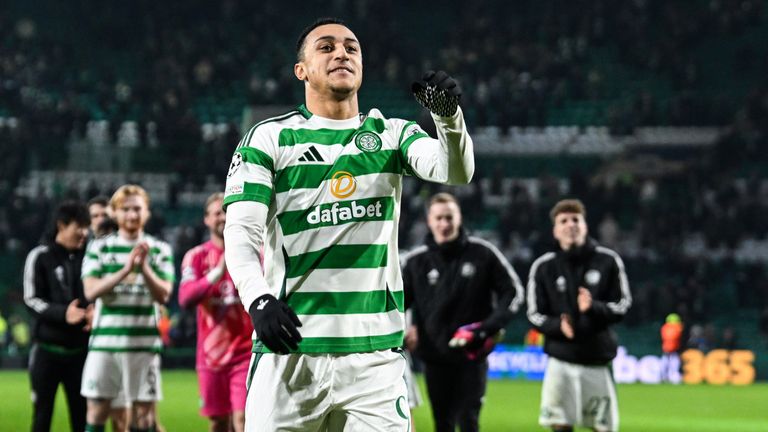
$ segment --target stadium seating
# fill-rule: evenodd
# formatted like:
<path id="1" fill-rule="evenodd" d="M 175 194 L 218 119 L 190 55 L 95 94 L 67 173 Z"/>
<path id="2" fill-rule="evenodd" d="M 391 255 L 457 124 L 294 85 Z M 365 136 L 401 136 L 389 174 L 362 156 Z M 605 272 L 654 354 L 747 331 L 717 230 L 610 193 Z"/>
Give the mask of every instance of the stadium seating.
<path id="1" fill-rule="evenodd" d="M 768 31 L 764 2 L 596 2 L 518 1 L 463 2 L 448 0 L 441 9 L 413 3 L 407 13 L 389 13 L 394 3 L 338 2 L 322 6 L 322 13 L 347 16 L 365 45 L 366 79 L 360 95 L 361 110 L 376 107 L 391 117 L 416 118 L 420 113 L 407 88 L 424 69 L 442 67 L 456 75 L 464 88 L 462 102 L 477 149 L 477 185 L 452 190 L 468 202 L 467 225 L 496 242 L 515 260 L 520 274 L 548 244 L 547 208 L 562 194 L 579 195 L 588 205 L 593 235 L 611 215 L 619 226 L 616 248 L 626 257 L 634 287 L 664 298 L 664 289 L 690 291 L 685 275 L 706 286 L 706 294 L 698 304 L 683 294 L 693 320 L 724 321 L 742 309 L 754 329 L 758 308 L 768 307 L 768 293 L 756 289 L 746 304 L 738 293 L 738 279 L 748 264 L 768 262 L 768 225 L 758 216 L 768 211 L 768 180 L 763 79 L 768 73 L 764 60 Z M 200 239 L 200 204 L 210 192 L 220 190 L 231 152 L 244 129 L 268 115 L 248 115 L 292 106 L 304 96 L 289 70 L 294 61 L 293 39 L 302 26 L 320 14 L 313 6 L 290 11 L 292 22 L 279 26 L 291 5 L 279 3 L 177 1 L 109 5 L 91 0 L 65 6 L 54 0 L 0 6 L 0 82 L 0 200 L 7 204 L 0 213 L 0 300 L 18 292 L 22 256 L 39 238 L 43 219 L 55 201 L 67 196 L 87 198 L 129 181 L 145 185 L 153 199 L 154 228 L 179 246 Z M 418 221 L 424 196 L 436 189 L 411 182 L 404 187 L 402 248 L 406 249 L 421 241 Z M 641 297 L 625 334 L 634 341 L 653 332 L 657 318 L 669 311 Z M 671 299 L 664 308 L 679 307 Z M 764 271 L 754 276 L 764 282 Z"/>

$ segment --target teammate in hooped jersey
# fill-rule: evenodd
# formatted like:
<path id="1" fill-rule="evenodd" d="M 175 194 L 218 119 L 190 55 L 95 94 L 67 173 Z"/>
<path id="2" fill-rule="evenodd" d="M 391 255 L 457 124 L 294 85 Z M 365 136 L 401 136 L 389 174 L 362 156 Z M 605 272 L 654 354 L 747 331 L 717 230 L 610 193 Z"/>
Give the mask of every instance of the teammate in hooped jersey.
<path id="1" fill-rule="evenodd" d="M 252 344 L 251 335 L 253 328 L 248 313 L 244 310 L 227 269 L 224 257 L 224 244 L 223 233 L 225 221 L 225 214 L 222 208 L 223 193 L 215 193 L 208 198 L 205 205 L 204 222 L 210 233 L 210 240 L 189 250 L 182 261 L 181 280 L 179 291 L 179 304 L 186 308 L 197 307 L 197 346 L 196 365 L 202 402 L 201 414 L 210 419 L 210 430 L 216 432 L 243 432 L 246 395 L 245 385 Z"/>
<path id="2" fill-rule="evenodd" d="M 82 377 L 81 394 L 87 398 L 87 431 L 102 432 L 110 410 L 110 402 L 122 394 L 132 406 L 131 430 L 151 432 L 155 430 L 155 403 L 162 398 L 159 352 L 163 349 L 157 325 L 159 316 L 158 305 L 166 303 L 171 294 L 174 277 L 173 257 L 169 244 L 144 232 L 144 227 L 150 216 L 148 193 L 138 185 L 123 185 L 115 192 L 110 201 L 118 227 L 117 232 L 92 241 L 88 246 L 82 266 L 82 274 L 85 297 L 96 302 L 88 353 Z"/>
<path id="3" fill-rule="evenodd" d="M 360 114 L 357 94 L 363 79 L 362 45 L 350 28 L 337 19 L 322 19 L 309 26 L 298 39 L 294 74 L 304 85 L 306 103 L 290 113 L 257 124 L 246 134 L 232 158 L 223 202 L 228 211 L 225 232 L 227 266 L 254 325 L 256 336 L 246 406 L 246 430 L 330 430 L 334 431 L 409 430 L 407 389 L 403 377 L 406 363 L 399 350 L 404 338 L 403 294 L 397 247 L 397 238 L 403 175 L 414 175 L 425 180 L 451 184 L 468 184 L 474 172 L 473 147 L 457 100 L 461 92 L 455 81 L 443 72 L 425 74 L 424 82 L 414 85 L 414 96 L 432 112 L 439 139 L 429 138 L 415 122 L 386 118 L 377 108 Z M 263 244 L 265 265 L 263 273 L 259 264 Z"/>

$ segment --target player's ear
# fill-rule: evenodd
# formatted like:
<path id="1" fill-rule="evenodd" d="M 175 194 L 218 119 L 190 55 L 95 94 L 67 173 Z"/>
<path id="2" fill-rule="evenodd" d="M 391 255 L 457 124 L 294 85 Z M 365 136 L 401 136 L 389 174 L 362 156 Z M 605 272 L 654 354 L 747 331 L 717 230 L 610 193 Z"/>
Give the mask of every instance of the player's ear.
<path id="1" fill-rule="evenodd" d="M 307 77 L 307 74 L 306 69 L 303 63 L 296 63 L 294 66 L 294 73 L 297 78 L 298 79 L 302 81 L 306 81 Z"/>

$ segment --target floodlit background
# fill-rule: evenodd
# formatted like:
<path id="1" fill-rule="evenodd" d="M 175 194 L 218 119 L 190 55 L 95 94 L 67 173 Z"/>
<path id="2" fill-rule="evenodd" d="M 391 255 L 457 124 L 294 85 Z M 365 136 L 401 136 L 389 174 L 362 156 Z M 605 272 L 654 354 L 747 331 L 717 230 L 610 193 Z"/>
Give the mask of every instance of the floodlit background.
<path id="1" fill-rule="evenodd" d="M 586 203 L 591 235 L 623 256 L 634 296 L 633 309 L 618 329 L 622 345 L 635 360 L 635 382 L 656 372 L 641 359 L 661 354 L 659 329 L 667 313 L 678 312 L 685 323 L 684 345 L 704 355 L 683 357 L 682 382 L 703 382 L 704 386 L 648 386 L 637 384 L 618 387 L 624 430 L 687 430 L 683 418 L 704 418 L 722 411 L 725 420 L 697 423 L 698 430 L 768 430 L 767 414 L 727 411 L 724 405 L 707 408 L 691 395 L 706 391 L 722 402 L 767 393 L 765 386 L 732 387 L 751 366 L 756 381 L 768 380 L 768 2 L 761 0 L 664 1 L 554 0 L 405 2 L 390 0 L 331 0 L 324 2 L 187 0 L 112 2 L 95 1 L 15 0 L 0 3 L 0 315 L 0 367 L 25 368 L 29 339 L 29 315 L 23 306 L 21 281 L 24 258 L 41 237 L 53 207 L 62 199 L 109 195 L 124 182 L 141 183 L 151 194 L 153 217 L 147 230 L 172 243 L 177 261 L 203 238 L 202 206 L 208 194 L 222 189 L 231 155 L 243 132 L 257 121 L 289 110 L 303 101 L 303 86 L 292 76 L 296 37 L 302 28 L 320 16 L 343 17 L 361 40 L 365 67 L 360 110 L 377 107 L 388 117 L 425 119 L 409 92 L 410 83 L 428 69 L 444 69 L 457 78 L 465 91 L 461 102 L 476 146 L 477 172 L 471 186 L 447 189 L 461 198 L 468 228 L 498 245 L 524 278 L 533 259 L 552 246 L 548 210 L 560 197 L 579 197 Z M 510 430 L 535 430 L 540 383 L 508 380 L 493 382 L 483 414 L 485 430 L 504 430 L 508 413 Z M 403 193 L 400 247 L 403 252 L 419 244 L 427 230 L 422 222 L 424 199 L 440 188 L 408 178 Z M 168 306 L 173 320 L 164 367 L 192 367 L 194 352 L 194 311 L 180 310 L 175 295 Z M 175 403 L 172 389 L 159 411 L 171 431 L 176 410 L 181 418 L 197 416 L 195 384 Z M 657 411 L 643 412 L 648 401 L 679 398 L 680 425 L 640 423 Z M 0 372 L 3 383 L 15 378 L 21 428 L 32 414 L 23 372 Z M 523 345 L 528 323 L 520 313 L 506 331 L 506 345 Z M 178 372 L 183 379 L 166 381 L 166 386 L 195 383 L 193 373 Z M 426 406 L 415 414 L 425 431 L 429 415 Z M 742 349 L 753 353 L 750 362 L 732 356 Z M 728 350 L 724 356 L 706 356 L 716 349 Z M 495 411 L 502 420 L 487 423 Z M 521 392 L 531 399 L 515 403 Z M 727 425 L 746 418 L 741 427 Z"/>

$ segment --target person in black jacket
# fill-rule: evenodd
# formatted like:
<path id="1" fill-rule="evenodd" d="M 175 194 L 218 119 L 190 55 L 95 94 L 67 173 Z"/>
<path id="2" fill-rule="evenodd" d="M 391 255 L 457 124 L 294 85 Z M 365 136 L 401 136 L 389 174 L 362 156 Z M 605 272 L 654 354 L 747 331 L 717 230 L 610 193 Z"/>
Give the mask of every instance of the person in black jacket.
<path id="1" fill-rule="evenodd" d="M 439 193 L 430 199 L 427 209 L 427 222 L 431 233 L 427 235 L 426 244 L 415 249 L 404 257 L 403 279 L 406 307 L 411 311 L 413 324 L 406 333 L 406 347 L 414 352 L 424 363 L 427 388 L 431 403 L 436 432 L 454 431 L 457 424 L 462 431 L 478 431 L 479 414 L 486 386 L 487 364 L 486 357 L 493 345 L 493 339 L 506 325 L 523 300 L 523 288 L 517 275 L 503 255 L 489 242 L 467 235 L 463 229 L 460 209 L 455 197 L 446 193 Z"/>
<path id="2" fill-rule="evenodd" d="M 631 305 L 632 299 L 623 263 L 618 254 L 587 237 L 586 211 L 580 200 L 568 199 L 557 203 L 550 212 L 554 236 L 559 246 L 558 250 L 544 254 L 532 264 L 527 290 L 528 320 L 545 335 L 544 351 L 550 356 L 544 378 L 539 423 L 556 431 L 572 431 L 576 424 L 599 431 L 617 431 L 619 423 L 618 405 L 610 364 L 617 351 L 617 337 L 609 326 L 622 320 Z"/>
<path id="3" fill-rule="evenodd" d="M 91 308 L 84 297 L 80 275 L 85 243 L 88 234 L 89 216 L 86 206 L 80 202 L 66 201 L 58 207 L 54 216 L 55 237 L 51 241 L 32 249 L 27 256 L 24 271 L 24 301 L 36 319 L 33 329 L 34 343 L 30 354 L 29 369 L 32 390 L 33 412 L 32 431 L 50 431 L 55 396 L 59 384 L 63 383 L 68 403 L 71 429 L 79 432 L 85 430 L 86 400 L 80 394 L 81 375 L 87 352 Z"/>

